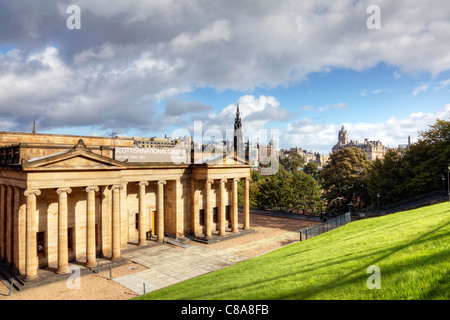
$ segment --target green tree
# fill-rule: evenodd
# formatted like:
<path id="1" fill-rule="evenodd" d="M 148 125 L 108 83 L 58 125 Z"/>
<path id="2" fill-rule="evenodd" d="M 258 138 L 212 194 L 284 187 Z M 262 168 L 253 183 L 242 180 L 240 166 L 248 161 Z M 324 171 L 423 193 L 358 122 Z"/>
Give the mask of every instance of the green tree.
<path id="1" fill-rule="evenodd" d="M 299 168 L 303 166 L 305 162 L 303 157 L 296 153 L 290 153 L 286 158 L 282 159 L 280 159 L 280 165 L 287 171 L 291 173 L 298 172 Z"/>
<path id="2" fill-rule="evenodd" d="M 366 187 L 366 179 L 367 169 L 370 165 L 366 155 L 362 153 L 360 149 L 356 148 L 344 148 L 330 155 L 329 162 L 323 169 L 321 173 L 321 181 L 328 204 L 327 210 L 332 212 L 343 213 L 348 209 L 347 204 L 351 201 L 354 196 L 358 197 L 363 203 L 367 203 L 369 199 Z"/>
<path id="3" fill-rule="evenodd" d="M 259 185 L 258 191 L 255 197 L 256 204 L 258 208 L 265 209 L 275 209 L 288 210 L 292 208 L 289 204 L 289 200 L 292 194 L 291 185 L 292 174 L 281 168 L 280 167 L 278 171 L 275 175 L 267 176 L 263 179 Z"/>
<path id="4" fill-rule="evenodd" d="M 292 197 L 291 199 L 292 203 L 292 207 L 297 210 L 303 209 L 304 210 L 314 211 L 318 207 L 320 206 L 320 198 L 321 192 L 318 185 L 316 180 L 311 176 L 303 172 L 297 172 L 293 174 L 292 181 Z"/>
<path id="5" fill-rule="evenodd" d="M 441 189 L 441 178 L 445 171 L 450 160 L 450 121 L 441 120 L 437 120 L 435 124 L 431 125 L 429 130 L 420 132 L 418 142 L 410 146 L 404 156 L 405 160 L 411 168 L 410 179 L 405 188 L 407 189 L 410 196 L 414 196 Z"/>
<path id="6" fill-rule="evenodd" d="M 375 205 L 377 200 L 377 194 L 380 193 L 380 204 L 382 205 L 396 202 L 408 198 L 409 194 L 406 188 L 407 183 L 409 182 L 411 169 L 409 163 L 406 162 L 402 154 L 398 151 L 394 149 L 390 149 L 384 157 L 383 159 L 376 159 L 369 166 L 367 174 L 367 189 L 372 200 L 372 204 Z"/>

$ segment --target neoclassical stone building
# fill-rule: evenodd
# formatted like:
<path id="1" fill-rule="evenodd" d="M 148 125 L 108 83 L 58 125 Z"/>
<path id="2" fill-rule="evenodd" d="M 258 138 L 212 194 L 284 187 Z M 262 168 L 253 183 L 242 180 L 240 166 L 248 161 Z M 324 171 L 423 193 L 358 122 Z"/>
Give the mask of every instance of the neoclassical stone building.
<path id="1" fill-rule="evenodd" d="M 107 138 L 12 133 L 0 132 L 0 258 L 27 281 L 37 279 L 38 268 L 55 267 L 57 273 L 67 273 L 69 261 L 84 261 L 88 267 L 97 266 L 97 256 L 108 257 L 113 260 L 120 258 L 122 250 L 126 250 L 130 244 L 146 246 L 151 234 L 156 236 L 156 241 L 162 242 L 165 236 L 178 238 L 187 235 L 208 239 L 214 236 L 223 236 L 240 231 L 238 227 L 238 180 L 244 180 L 244 218 L 243 229 L 249 229 L 249 189 L 250 165 L 233 155 L 218 157 L 210 162 L 177 164 L 166 162 L 131 162 L 114 160 L 114 146 L 131 147 L 133 142 L 112 140 Z"/>
<path id="2" fill-rule="evenodd" d="M 362 153 L 366 154 L 369 161 L 373 161 L 377 159 L 383 159 L 389 149 L 378 140 L 376 141 L 370 141 L 367 139 L 364 140 L 364 143 L 359 143 L 358 141 L 348 140 L 348 132 L 343 125 L 338 134 L 338 140 L 337 144 L 332 147 L 332 153 L 334 153 L 341 149 L 346 148 L 351 148 L 351 147 L 360 149 Z"/>

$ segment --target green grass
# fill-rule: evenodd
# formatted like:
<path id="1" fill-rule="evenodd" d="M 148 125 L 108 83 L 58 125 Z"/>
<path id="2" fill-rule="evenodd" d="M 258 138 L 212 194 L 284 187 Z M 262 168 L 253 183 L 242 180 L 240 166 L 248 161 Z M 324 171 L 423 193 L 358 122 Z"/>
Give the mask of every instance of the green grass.
<path id="1" fill-rule="evenodd" d="M 385 299 L 389 300 L 412 299 L 416 300 L 449 299 L 450 284 L 450 204 L 445 203 L 398 213 L 382 217 L 356 221 L 342 227 L 302 242 L 298 242 L 253 259 L 247 260 L 237 264 L 136 298 L 137 299 L 161 299 L 180 300 L 184 299 L 233 300 L 246 299 L 250 300 L 291 299 Z M 367 273 L 367 268 L 372 265 L 379 266 L 381 273 L 381 289 L 367 289 L 367 279 L 372 275 Z"/>

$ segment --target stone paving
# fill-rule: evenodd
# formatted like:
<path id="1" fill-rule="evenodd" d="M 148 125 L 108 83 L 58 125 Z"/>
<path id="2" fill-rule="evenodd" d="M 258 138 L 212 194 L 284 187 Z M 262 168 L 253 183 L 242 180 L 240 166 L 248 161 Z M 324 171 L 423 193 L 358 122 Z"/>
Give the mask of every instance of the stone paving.
<path id="1" fill-rule="evenodd" d="M 144 285 L 146 293 L 192 278 L 235 264 L 248 258 L 240 255 L 204 247 L 189 245 L 184 248 L 162 245 L 127 253 L 122 254 L 122 257 L 149 268 L 147 270 L 114 279 L 118 283 L 140 295 L 144 293 Z"/>

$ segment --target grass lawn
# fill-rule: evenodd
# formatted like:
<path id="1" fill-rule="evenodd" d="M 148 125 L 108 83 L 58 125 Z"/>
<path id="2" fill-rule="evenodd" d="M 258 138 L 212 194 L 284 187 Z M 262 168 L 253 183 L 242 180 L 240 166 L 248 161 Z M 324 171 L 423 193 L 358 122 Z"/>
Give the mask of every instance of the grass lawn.
<path id="1" fill-rule="evenodd" d="M 384 299 L 392 300 L 407 299 L 449 299 L 450 289 L 450 203 L 444 203 L 423 208 L 398 213 L 382 217 L 356 221 L 342 227 L 302 242 L 297 242 L 259 257 L 147 294 L 135 299 L 159 299 L 180 300 L 185 299 L 230 300 L 311 299 Z M 367 282 L 372 273 L 367 273 L 368 266 L 376 265 L 380 268 L 381 289 L 368 289 Z"/>

